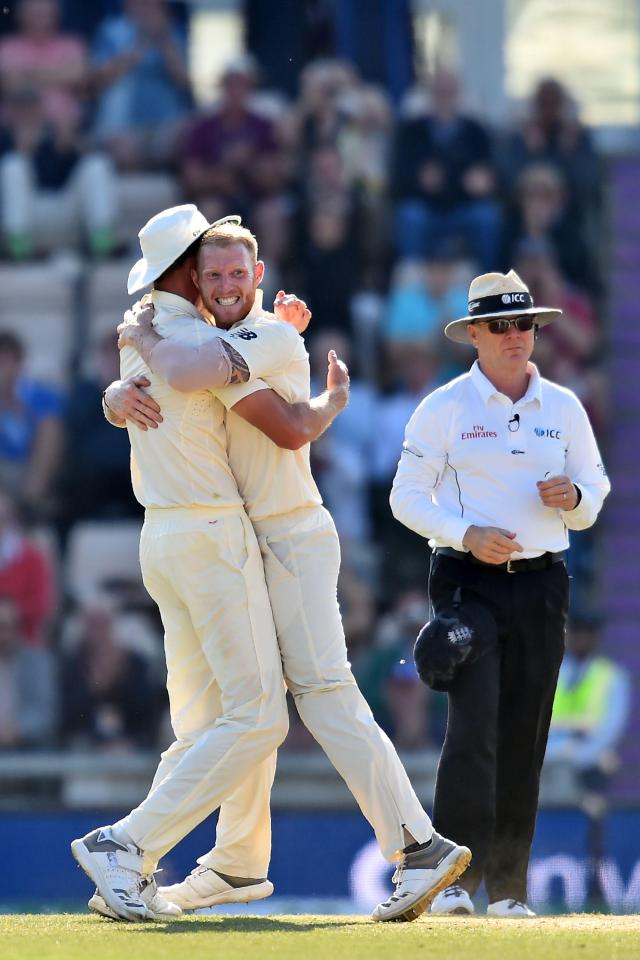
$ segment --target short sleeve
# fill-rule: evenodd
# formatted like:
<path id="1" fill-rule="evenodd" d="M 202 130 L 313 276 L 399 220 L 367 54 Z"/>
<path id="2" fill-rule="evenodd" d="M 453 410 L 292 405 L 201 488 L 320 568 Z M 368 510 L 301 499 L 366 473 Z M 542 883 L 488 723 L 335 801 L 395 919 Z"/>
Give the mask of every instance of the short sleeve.
<path id="1" fill-rule="evenodd" d="M 304 343 L 295 328 L 279 320 L 261 323 L 253 323 L 234 328 L 230 331 L 220 331 L 219 336 L 230 344 L 243 358 L 249 367 L 250 379 L 264 378 L 273 375 L 286 368 L 296 357 L 301 348 L 304 352 Z"/>
<path id="2" fill-rule="evenodd" d="M 228 410 L 232 409 L 236 404 L 246 397 L 260 391 L 270 389 L 267 383 L 260 379 L 256 379 L 245 383 L 231 385 L 212 391 L 215 397 L 220 400 L 224 407 Z"/>

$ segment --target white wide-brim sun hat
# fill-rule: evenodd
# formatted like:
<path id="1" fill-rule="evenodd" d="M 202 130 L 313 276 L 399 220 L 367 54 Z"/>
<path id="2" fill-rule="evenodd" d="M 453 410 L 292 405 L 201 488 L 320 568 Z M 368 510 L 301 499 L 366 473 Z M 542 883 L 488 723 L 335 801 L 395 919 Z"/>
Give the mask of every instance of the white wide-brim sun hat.
<path id="1" fill-rule="evenodd" d="M 210 228 L 227 223 L 241 224 L 241 218 L 236 215 L 224 217 L 210 224 L 194 204 L 185 204 L 163 210 L 151 218 L 142 228 L 138 234 L 142 256 L 131 269 L 128 278 L 127 289 L 129 294 L 133 294 L 147 287 L 157 279 L 197 240 Z"/>
<path id="2" fill-rule="evenodd" d="M 507 318 L 528 315 L 535 316 L 537 326 L 544 326 L 563 314 L 561 309 L 535 306 L 528 288 L 514 270 L 510 270 L 508 274 L 488 273 L 475 278 L 470 284 L 468 299 L 468 315 L 447 324 L 443 333 L 451 340 L 460 343 L 472 343 L 468 329 L 469 323 L 496 318 Z"/>

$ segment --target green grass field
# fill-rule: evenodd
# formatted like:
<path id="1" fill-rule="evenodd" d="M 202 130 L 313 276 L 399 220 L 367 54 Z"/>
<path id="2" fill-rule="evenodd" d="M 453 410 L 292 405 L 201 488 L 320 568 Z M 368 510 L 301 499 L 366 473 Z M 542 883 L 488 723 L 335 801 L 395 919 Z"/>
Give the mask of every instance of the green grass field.
<path id="1" fill-rule="evenodd" d="M 640 956 L 640 917 L 578 915 L 517 921 L 503 921 L 485 918 L 423 918 L 412 924 L 375 924 L 362 917 L 310 916 L 257 917 L 195 916 L 164 924 L 131 924 L 106 921 L 90 915 L 0 915 L 0 957 L 4 960 L 197 960 L 204 957 L 213 960 L 344 960 L 378 960 L 396 958 L 439 960 L 562 960 L 637 960 Z"/>

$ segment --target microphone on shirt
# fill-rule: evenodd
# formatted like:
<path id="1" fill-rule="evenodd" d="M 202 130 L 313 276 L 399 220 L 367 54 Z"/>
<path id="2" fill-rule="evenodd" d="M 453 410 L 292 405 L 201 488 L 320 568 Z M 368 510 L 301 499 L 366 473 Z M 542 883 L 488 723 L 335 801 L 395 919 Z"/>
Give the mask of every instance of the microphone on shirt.
<path id="1" fill-rule="evenodd" d="M 518 413 L 514 413 L 513 417 L 508 421 L 508 428 L 510 432 L 517 432 L 519 428 L 520 422 L 520 417 Z"/>

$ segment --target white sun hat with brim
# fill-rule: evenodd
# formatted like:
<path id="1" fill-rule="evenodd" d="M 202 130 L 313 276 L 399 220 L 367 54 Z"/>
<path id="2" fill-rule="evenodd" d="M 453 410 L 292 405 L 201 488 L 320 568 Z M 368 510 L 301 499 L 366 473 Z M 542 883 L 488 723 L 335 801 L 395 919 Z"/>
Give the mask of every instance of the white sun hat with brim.
<path id="1" fill-rule="evenodd" d="M 534 316 L 537 326 L 544 326 L 563 314 L 561 309 L 535 306 L 528 288 L 513 269 L 506 274 L 496 273 L 488 273 L 475 278 L 469 286 L 468 307 L 469 314 L 465 317 L 448 323 L 444 330 L 445 334 L 450 340 L 460 343 L 472 343 L 467 326 L 471 323 L 496 318 L 509 318 L 528 315 Z"/>
<path id="2" fill-rule="evenodd" d="M 240 224 L 242 219 L 237 215 L 230 215 L 210 223 L 194 204 L 186 204 L 166 209 L 155 215 L 143 226 L 138 235 L 143 256 L 133 266 L 129 274 L 127 288 L 129 294 L 133 294 L 147 287 L 157 279 L 198 239 L 210 228 L 227 223 Z"/>

